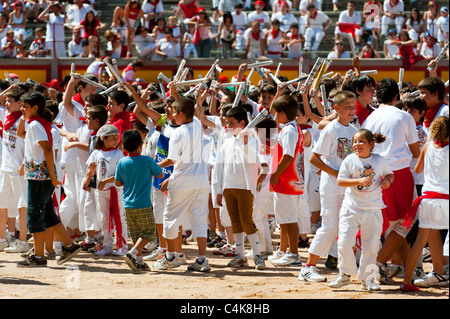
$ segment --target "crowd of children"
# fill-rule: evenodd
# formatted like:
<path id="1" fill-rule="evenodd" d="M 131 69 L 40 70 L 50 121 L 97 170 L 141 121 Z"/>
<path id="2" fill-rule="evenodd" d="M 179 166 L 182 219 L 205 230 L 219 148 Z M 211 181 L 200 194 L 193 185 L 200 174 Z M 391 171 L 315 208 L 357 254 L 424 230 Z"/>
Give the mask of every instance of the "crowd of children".
<path id="1" fill-rule="evenodd" d="M 107 93 L 94 84 L 100 81 L 92 73 L 72 74 L 61 94 L 49 94 L 47 87 L 31 81 L 14 84 L 2 80 L 0 98 L 1 142 L 0 191 L 0 251 L 23 253 L 17 267 L 42 267 L 60 254 L 59 265 L 81 252 L 101 256 L 112 255 L 121 256 L 133 271 L 166 270 L 186 264 L 182 241 L 190 236 L 198 244 L 198 256 L 187 270 L 204 272 L 211 270 L 207 257 L 211 253 L 234 257 L 227 265 L 232 268 L 249 267 L 248 259 L 253 259 L 255 269 L 263 271 L 270 264 L 275 267 L 299 267 L 299 281 L 324 282 L 329 279 L 318 272 L 320 257 L 327 257 L 325 266 L 340 273 L 328 286 L 335 289 L 350 284 L 351 275 L 358 275 L 363 290 L 380 290 L 380 284 L 394 284 L 393 278 L 403 272 L 402 291 L 448 284 L 448 210 L 449 110 L 445 84 L 436 75 L 437 63 L 429 76 L 412 88 L 388 78 L 378 81 L 361 73 L 355 57 L 351 73 L 316 79 L 324 90 L 315 90 L 316 84 L 283 85 L 288 79 L 283 75 L 272 76 L 270 69 L 262 68 L 258 86 L 248 83 L 243 94 L 242 87 L 210 80 L 196 85 L 191 81 L 194 71 L 183 65 L 169 83 L 150 83 L 144 90 L 126 81 Z M 422 266 L 424 246 L 429 248 L 434 270 L 424 275 Z M 246 82 L 247 63 L 239 65 L 234 82 Z M 274 251 L 273 230 L 279 229 L 279 246 Z M 308 258 L 302 262 L 298 247 L 308 248 Z M 116 79 L 112 77 L 104 86 L 111 86 Z M 250 244 L 250 251 L 245 251 L 245 240 Z M 34 239 L 29 250 L 29 233 Z"/>

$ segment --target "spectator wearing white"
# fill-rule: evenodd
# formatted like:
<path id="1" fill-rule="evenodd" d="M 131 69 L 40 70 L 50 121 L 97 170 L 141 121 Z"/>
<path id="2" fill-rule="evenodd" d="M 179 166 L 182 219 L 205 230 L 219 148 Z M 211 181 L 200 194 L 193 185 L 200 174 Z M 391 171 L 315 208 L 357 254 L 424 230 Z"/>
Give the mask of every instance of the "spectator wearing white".
<path id="1" fill-rule="evenodd" d="M 257 0 L 254 5 L 256 10 L 248 14 L 248 23 L 252 23 L 254 21 L 258 21 L 261 29 L 269 29 L 270 27 L 270 17 L 268 13 L 262 10 L 265 6 L 265 4 L 262 0 Z"/>
<path id="2" fill-rule="evenodd" d="M 14 31 L 16 39 L 17 38 L 23 45 L 25 40 L 26 34 L 26 30 L 25 30 L 27 23 L 28 15 L 25 11 L 24 9 L 24 5 L 22 1 L 16 1 L 13 5 L 13 10 L 10 14 L 9 23 L 12 27 Z"/>
<path id="3" fill-rule="evenodd" d="M 74 29 L 73 32 L 73 37 L 71 41 L 69 42 L 68 47 L 68 53 L 69 57 L 76 57 L 80 58 L 83 57 L 87 57 L 87 50 L 84 50 L 88 47 L 83 45 L 83 40 L 81 36 L 81 30 L 79 29 Z"/>
<path id="4" fill-rule="evenodd" d="M 412 39 L 417 43 L 419 40 L 419 35 L 423 33 L 425 30 L 425 26 L 421 15 L 418 9 L 414 7 L 414 8 L 411 9 L 410 15 L 407 21 L 406 22 L 406 28 L 411 39 Z"/>
<path id="5" fill-rule="evenodd" d="M 247 13 L 243 11 L 243 6 L 242 4 L 239 4 L 235 5 L 234 10 L 231 14 L 233 18 L 233 21 L 236 26 L 236 50 L 244 50 L 245 45 L 245 41 L 243 36 L 245 31 L 245 28 L 248 23 L 248 18 Z"/>
<path id="6" fill-rule="evenodd" d="M 6 35 L 6 31 L 12 28 L 11 27 L 7 22 L 8 22 L 8 18 L 6 14 L 2 12 L 1 14 L 0 12 L 0 42 Z"/>
<path id="7" fill-rule="evenodd" d="M 6 33 L 6 35 L 1 41 L 0 57 L 5 58 L 16 58 L 19 52 L 22 48 L 23 47 L 22 43 L 15 38 L 14 31 L 9 29 Z"/>
<path id="8" fill-rule="evenodd" d="M 104 36 L 107 40 L 107 43 L 105 53 L 106 55 L 111 57 L 112 58 L 120 58 L 122 54 L 122 43 L 119 35 L 113 31 L 111 30 L 106 30 Z"/>
<path id="9" fill-rule="evenodd" d="M 152 58 L 152 60 L 159 61 L 166 59 L 175 58 L 177 57 L 176 52 L 176 43 L 174 42 L 173 33 L 172 29 L 168 28 L 166 28 L 166 30 L 165 37 L 157 42 L 157 46 L 155 50 L 155 54 Z"/>
<path id="10" fill-rule="evenodd" d="M 281 10 L 281 6 L 283 2 L 286 2 L 288 4 L 289 10 L 294 7 L 296 7 L 296 2 L 294 6 L 293 5 L 292 1 L 288 0 L 273 0 L 272 3 L 272 12 L 275 13 L 280 12 Z M 297 1 L 295 0 L 294 0 L 295 2 Z"/>
<path id="11" fill-rule="evenodd" d="M 242 4 L 242 0 L 219 0 L 218 9 L 222 17 L 225 12 L 231 12 L 233 11 L 236 4 L 238 3 Z"/>
<path id="12" fill-rule="evenodd" d="M 442 7 L 440 10 L 440 17 L 437 19 L 436 24 L 437 25 L 439 30 L 438 35 L 438 42 L 442 48 L 446 43 L 447 42 L 449 41 L 449 24 L 448 7 Z"/>
<path id="13" fill-rule="evenodd" d="M 428 2 L 428 10 L 424 13 L 423 18 L 424 23 L 426 23 L 426 31 L 430 34 L 436 39 L 438 38 L 438 33 L 439 29 L 436 25 L 437 20 L 439 17 L 438 4 L 433 0 L 432 0 Z"/>
<path id="14" fill-rule="evenodd" d="M 144 13 L 144 17 L 141 17 L 141 25 L 144 25 L 147 29 L 148 30 L 153 30 L 154 27 L 156 23 L 156 19 L 160 16 L 163 15 L 164 9 L 163 3 L 162 0 L 144 0 L 142 4 L 142 8 L 141 8 Z"/>
<path id="15" fill-rule="evenodd" d="M 279 11 L 276 11 L 278 12 L 272 14 L 271 21 L 278 20 L 280 24 L 280 30 L 283 32 L 288 32 L 290 28 L 291 24 L 297 22 L 296 18 L 293 14 L 288 11 L 290 7 L 288 3 L 286 1 L 282 1 L 279 5 Z"/>
<path id="16" fill-rule="evenodd" d="M 402 29 L 405 22 L 404 13 L 404 2 L 401 0 L 385 0 L 383 4 L 383 10 L 384 14 L 381 19 L 381 34 L 385 36 L 387 35 L 387 32 L 390 25 L 395 25 L 397 33 L 398 35 Z"/>
<path id="17" fill-rule="evenodd" d="M 280 21 L 276 20 L 272 20 L 271 29 L 266 34 L 267 48 L 267 57 L 269 58 L 278 59 L 283 57 L 283 40 L 287 39 L 286 35 L 280 28 Z"/>
<path id="18" fill-rule="evenodd" d="M 347 58 L 351 58 L 350 53 L 344 49 L 344 43 L 341 41 L 343 40 L 336 40 L 334 50 L 329 53 L 327 57 L 329 59 L 336 59 Z"/>
<path id="19" fill-rule="evenodd" d="M 423 43 L 421 47 L 420 54 L 424 59 L 428 60 L 428 62 L 432 60 L 438 56 L 441 50 L 439 45 L 435 40 L 433 36 L 427 32 L 426 31 L 423 35 Z"/>
<path id="20" fill-rule="evenodd" d="M 307 12 L 307 6 L 310 4 L 314 4 L 315 8 L 317 8 L 317 10 L 322 11 L 322 0 L 301 0 L 300 3 L 299 7 L 300 15 L 302 16 L 306 16 Z"/>
<path id="21" fill-rule="evenodd" d="M 82 20 L 85 19 L 86 15 L 89 11 L 93 11 L 95 16 L 97 16 L 97 11 L 95 11 L 93 7 L 89 4 L 83 3 L 82 0 L 74 0 L 72 5 L 67 6 L 66 14 L 68 22 L 67 26 L 70 30 L 74 27 L 79 25 Z"/>
<path id="22" fill-rule="evenodd" d="M 245 57 L 250 53 L 253 57 L 257 58 L 263 56 L 265 51 L 265 36 L 264 32 L 260 28 L 260 23 L 256 20 L 251 23 L 251 27 L 246 30 L 244 34 L 244 38 L 246 42 L 245 47 Z"/>
<path id="23" fill-rule="evenodd" d="M 154 41 L 152 36 L 148 33 L 148 29 L 145 27 L 141 27 L 140 30 L 139 34 L 135 36 L 134 41 L 133 41 L 135 45 L 137 53 L 141 59 L 151 58 L 151 56 L 155 54 L 156 44 Z"/>
<path id="24" fill-rule="evenodd" d="M 397 34 L 395 30 L 396 29 L 391 29 L 388 35 L 388 39 L 384 41 L 384 49 L 383 47 L 385 59 L 386 58 L 397 59 L 399 58 L 399 46 L 390 44 L 395 41 L 397 41 Z"/>
<path id="25" fill-rule="evenodd" d="M 287 38 L 283 42 L 288 44 L 288 58 L 300 58 L 302 55 L 302 43 L 306 41 L 305 40 L 302 33 L 299 32 L 299 26 L 297 23 L 293 23 L 290 28 L 290 31 L 286 34 Z"/>
<path id="26" fill-rule="evenodd" d="M 313 4 L 309 4 L 307 8 L 307 18 L 306 29 L 305 33 L 306 41 L 305 50 L 312 51 L 311 56 L 313 58 L 315 58 L 315 51 L 317 51 L 321 42 L 325 35 L 325 31 L 332 23 L 331 19 L 325 14 L 321 11 L 317 10 Z M 314 44 L 312 43 L 314 39 Z"/>
<path id="27" fill-rule="evenodd" d="M 190 57 L 191 53 L 195 59 L 198 57 L 198 52 L 197 54 L 196 48 L 193 42 L 194 38 L 195 26 L 193 25 L 188 25 L 188 31 L 184 34 L 183 38 L 184 50 L 183 54 L 185 59 L 191 58 Z"/>
<path id="28" fill-rule="evenodd" d="M 64 25 L 66 18 L 62 13 L 62 5 L 58 2 L 52 2 L 52 5 L 47 6 L 47 7 L 38 17 L 38 21 L 47 21 L 46 32 L 46 40 L 51 50 L 51 57 L 56 58 L 61 58 L 66 56 L 66 51 L 65 36 Z M 48 12 L 52 11 L 52 13 Z"/>
<path id="29" fill-rule="evenodd" d="M 356 5 L 354 1 L 348 1 L 347 5 L 347 9 L 341 12 L 339 16 L 338 22 L 336 23 L 335 34 L 335 39 L 338 40 L 342 37 L 347 37 L 349 33 L 341 31 L 346 29 L 343 24 L 350 24 L 354 25 L 354 37 L 356 43 L 361 43 L 362 38 L 361 21 L 362 21 L 361 14 L 357 11 L 355 11 Z M 342 24 L 341 26 L 340 28 L 340 24 Z"/>

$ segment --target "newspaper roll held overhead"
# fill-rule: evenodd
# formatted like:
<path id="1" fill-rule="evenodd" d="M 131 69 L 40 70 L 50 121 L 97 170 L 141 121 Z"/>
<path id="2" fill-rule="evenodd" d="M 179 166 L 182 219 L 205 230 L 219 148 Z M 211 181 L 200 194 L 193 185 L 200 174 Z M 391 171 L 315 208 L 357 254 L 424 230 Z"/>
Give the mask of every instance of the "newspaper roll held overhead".
<path id="1" fill-rule="evenodd" d="M 347 33 L 350 46 L 352 52 L 353 58 L 356 58 L 357 57 L 355 44 L 353 38 L 353 37 L 351 33 Z"/>
<path id="2" fill-rule="evenodd" d="M 403 82 L 404 72 L 404 68 L 400 68 L 399 71 L 399 81 L 398 83 L 399 91 L 403 90 L 402 89 Z"/>
<path id="3" fill-rule="evenodd" d="M 437 65 L 442 58 L 444 56 L 446 52 L 449 48 L 449 44 L 450 42 L 447 42 L 447 43 L 442 49 L 439 54 L 436 58 L 435 60 L 436 64 Z M 427 69 L 428 71 L 432 71 L 434 68 L 434 66 L 429 66 Z"/>
<path id="4" fill-rule="evenodd" d="M 310 85 L 314 77 L 319 70 L 323 62 L 323 59 L 319 57 L 316 60 L 316 61 L 304 84 L 304 86 L 300 91 L 301 94 L 303 94 L 308 86 Z"/>

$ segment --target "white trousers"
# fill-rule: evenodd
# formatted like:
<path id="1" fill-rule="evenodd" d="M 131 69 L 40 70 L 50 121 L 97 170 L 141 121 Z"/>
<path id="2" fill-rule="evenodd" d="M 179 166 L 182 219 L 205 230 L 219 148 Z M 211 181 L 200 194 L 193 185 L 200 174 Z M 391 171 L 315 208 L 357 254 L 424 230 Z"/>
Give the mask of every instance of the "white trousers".
<path id="1" fill-rule="evenodd" d="M 269 194 L 262 194 L 257 192 L 254 200 L 253 215 L 253 220 L 258 230 L 260 249 L 263 252 L 267 251 L 267 248 L 270 247 L 268 251 L 273 251 L 271 234 L 270 232 L 268 218 L 268 214 L 270 211 L 272 200 L 273 195 Z"/>
<path id="2" fill-rule="evenodd" d="M 323 30 L 319 29 L 306 28 L 305 35 L 306 41 L 305 45 L 305 49 L 308 50 L 317 51 L 321 42 L 325 35 L 325 33 Z M 314 39 L 314 43 L 313 45 L 313 41 Z"/>
<path id="3" fill-rule="evenodd" d="M 387 34 L 389 25 L 395 25 L 396 29 L 396 33 L 398 34 L 402 31 L 402 27 L 405 21 L 405 18 L 401 16 L 398 16 L 394 19 L 391 18 L 386 16 L 382 16 L 381 21 L 381 34 L 384 34 L 387 38 Z"/>
<path id="4" fill-rule="evenodd" d="M 80 190 L 82 189 L 82 180 L 85 175 L 78 173 L 76 164 L 71 164 L 65 163 L 64 182 L 64 188 L 65 196 L 64 200 L 60 203 L 60 214 L 61 222 L 67 227 L 74 229 L 79 228 L 79 216 L 78 218 L 80 204 L 79 197 Z"/>

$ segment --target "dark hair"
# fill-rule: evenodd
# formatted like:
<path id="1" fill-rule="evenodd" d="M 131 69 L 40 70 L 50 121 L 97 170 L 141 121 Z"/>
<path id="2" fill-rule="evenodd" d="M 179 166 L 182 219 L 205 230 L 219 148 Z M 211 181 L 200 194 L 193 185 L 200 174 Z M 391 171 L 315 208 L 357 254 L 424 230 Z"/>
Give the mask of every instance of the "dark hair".
<path id="1" fill-rule="evenodd" d="M 239 107 L 233 107 L 231 108 L 227 111 L 225 116 L 234 118 L 238 122 L 244 121 L 246 127 L 248 123 L 247 111 L 243 108 L 238 106 Z"/>
<path id="2" fill-rule="evenodd" d="M 106 124 L 106 123 L 108 119 L 108 112 L 105 106 L 103 105 L 94 105 L 87 110 L 87 114 L 91 115 L 92 120 L 97 119 L 99 120 L 99 125 L 100 127 Z"/>
<path id="3" fill-rule="evenodd" d="M 80 92 L 80 87 L 86 88 L 84 87 L 86 87 L 88 83 L 82 80 L 78 82 L 75 87 L 75 90 L 77 93 Z M 98 78 L 94 75 L 91 73 L 84 73 L 83 76 L 84 77 L 89 80 L 96 82 L 98 82 Z"/>
<path id="4" fill-rule="evenodd" d="M 395 99 L 399 97 L 399 90 L 397 82 L 391 78 L 385 78 L 380 81 L 379 81 L 377 86 L 376 89 L 376 93 L 377 99 L 379 103 L 389 103 L 393 101 Z"/>
<path id="5" fill-rule="evenodd" d="M 158 112 L 158 113 L 163 114 L 165 113 L 165 105 L 166 107 L 165 103 L 161 102 L 154 102 L 151 104 L 151 108 Z"/>
<path id="6" fill-rule="evenodd" d="M 417 7 L 413 7 L 410 12 L 409 19 L 411 24 L 413 21 L 417 21 L 420 24 L 422 21 L 422 16 L 418 8 Z M 415 12 L 417 13 L 417 20 L 413 20 L 412 13 Z"/>
<path id="7" fill-rule="evenodd" d="M 83 23 L 83 26 L 85 30 L 85 32 L 91 34 L 93 30 L 95 30 L 98 20 L 94 12 L 94 11 L 91 10 L 86 13 Z M 93 15 L 93 19 L 92 22 L 89 22 L 87 18 L 88 14 L 92 14 Z"/>
<path id="8" fill-rule="evenodd" d="M 222 17 L 222 20 L 224 24 L 227 18 L 231 19 L 230 20 L 230 23 L 233 24 L 233 17 L 231 13 L 229 12 L 225 12 Z"/>
<path id="9" fill-rule="evenodd" d="M 115 101 L 119 106 L 122 104 L 124 104 L 123 108 L 124 112 L 128 107 L 129 99 L 130 99 L 128 94 L 124 91 L 120 90 L 113 90 L 109 95 L 109 97 Z"/>
<path id="10" fill-rule="evenodd" d="M 21 96 L 26 92 L 20 88 L 12 88 L 12 89 L 5 93 L 4 96 L 7 97 L 12 98 L 17 102 L 19 101 Z"/>
<path id="11" fill-rule="evenodd" d="M 438 93 L 438 98 L 440 101 L 444 101 L 446 89 L 445 84 L 440 78 L 436 77 L 429 77 L 420 81 L 417 87 L 420 91 L 420 89 L 424 89 L 428 90 L 431 94 Z"/>
<path id="12" fill-rule="evenodd" d="M 146 127 L 146 125 L 139 121 L 138 121 L 134 123 L 133 123 L 132 127 L 139 132 L 143 132 L 148 133 L 149 130 Z"/>
<path id="13" fill-rule="evenodd" d="M 134 67 L 143 67 L 143 63 L 140 59 L 137 59 L 133 60 L 131 64 L 133 68 Z"/>
<path id="14" fill-rule="evenodd" d="M 264 83 L 260 89 L 260 96 L 263 93 L 268 93 L 274 95 L 276 95 L 277 89 L 274 85 L 266 83 L 265 85 Z"/>
<path id="15" fill-rule="evenodd" d="M 267 116 L 259 123 L 256 126 L 257 129 L 264 129 L 266 134 L 265 138 L 268 140 L 270 140 L 271 136 L 271 131 L 272 129 L 276 129 L 277 126 L 275 120 L 268 116 Z"/>
<path id="16" fill-rule="evenodd" d="M 195 111 L 195 104 L 193 100 L 186 98 L 181 98 L 176 100 L 175 100 L 172 105 L 173 109 L 177 112 L 179 113 L 180 112 L 184 113 L 187 119 L 191 119 L 194 117 Z"/>
<path id="17" fill-rule="evenodd" d="M 142 138 L 140 134 L 137 130 L 131 129 L 133 130 L 128 130 L 123 133 L 122 136 L 122 144 L 124 149 L 128 152 L 133 152 L 137 151 L 142 142 Z"/>
<path id="18" fill-rule="evenodd" d="M 362 128 L 358 130 L 354 135 L 359 134 L 363 135 L 367 140 L 370 143 L 381 143 L 385 141 L 386 139 L 386 137 L 380 133 L 374 133 L 371 131 L 367 129 Z"/>
<path id="19" fill-rule="evenodd" d="M 357 91 L 358 89 L 361 93 L 363 90 L 365 86 L 376 88 L 376 84 L 375 80 L 371 77 L 363 74 L 364 75 L 359 75 L 355 77 L 352 81 L 352 88 L 353 86 L 352 92 L 356 94 L 356 96 L 360 96 L 359 95 Z"/>
<path id="20" fill-rule="evenodd" d="M 272 106 L 274 110 L 278 113 L 283 111 L 286 115 L 286 116 L 289 121 L 295 120 L 297 116 L 298 103 L 298 99 L 295 96 L 291 95 L 283 95 L 274 100 Z"/>
<path id="21" fill-rule="evenodd" d="M 35 106 L 35 104 L 38 108 L 37 112 L 39 116 L 43 115 L 46 108 L 46 100 L 44 96 L 41 93 L 37 92 L 27 92 L 22 95 L 21 94 L 20 101 L 21 101 L 30 105 L 31 106 Z"/>
<path id="22" fill-rule="evenodd" d="M 46 109 L 48 109 L 52 114 L 52 121 L 49 122 L 52 122 L 56 118 L 59 113 L 59 105 L 56 101 L 49 99 L 51 100 L 46 100 Z"/>
<path id="23" fill-rule="evenodd" d="M 86 102 L 90 102 L 93 105 L 101 105 L 106 106 L 108 102 L 106 96 L 102 94 L 98 93 L 94 93 L 87 96 L 85 99 Z"/>
<path id="24" fill-rule="evenodd" d="M 418 110 L 419 112 L 420 113 L 424 111 L 426 112 L 427 110 L 427 106 L 426 102 L 422 97 L 418 96 L 414 97 L 409 97 L 403 100 L 403 107 L 409 107 L 407 108 Z"/>

